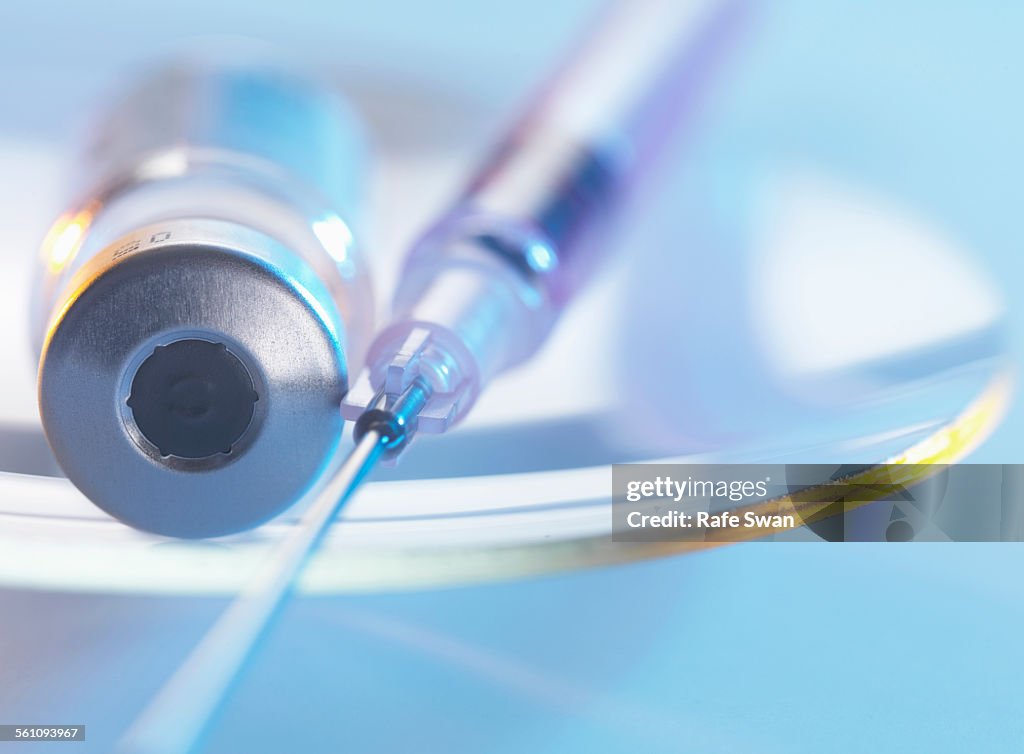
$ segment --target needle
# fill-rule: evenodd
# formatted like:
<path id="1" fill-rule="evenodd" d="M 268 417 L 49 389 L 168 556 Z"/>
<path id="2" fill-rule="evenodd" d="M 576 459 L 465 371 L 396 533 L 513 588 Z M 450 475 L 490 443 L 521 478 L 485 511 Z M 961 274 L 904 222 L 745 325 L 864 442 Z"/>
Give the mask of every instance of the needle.
<path id="1" fill-rule="evenodd" d="M 135 754 L 182 754 L 192 751 L 304 566 L 347 499 L 378 460 L 397 458 L 417 432 L 443 433 L 463 419 L 489 379 L 527 360 L 541 347 L 565 305 L 599 261 L 598 244 L 582 242 L 597 236 L 622 187 L 640 175 L 642 160 L 656 154 L 665 133 L 688 112 L 689 95 L 704 79 L 737 20 L 738 0 L 698 0 L 678 4 L 659 0 L 621 0 L 537 103 L 455 205 L 410 253 L 395 300 L 395 317 L 371 345 L 363 374 L 341 404 L 342 414 L 354 422 L 355 449 L 317 493 L 307 512 L 128 732 L 123 750 Z"/>
<path id="2" fill-rule="evenodd" d="M 385 451 L 386 437 L 378 431 L 372 428 L 361 436 L 350 454 L 317 492 L 311 505 L 256 573 L 122 738 L 117 751 L 127 754 L 186 754 L 193 751 L 234 681 L 275 616 L 310 557 L 315 552 L 342 507 Z"/>

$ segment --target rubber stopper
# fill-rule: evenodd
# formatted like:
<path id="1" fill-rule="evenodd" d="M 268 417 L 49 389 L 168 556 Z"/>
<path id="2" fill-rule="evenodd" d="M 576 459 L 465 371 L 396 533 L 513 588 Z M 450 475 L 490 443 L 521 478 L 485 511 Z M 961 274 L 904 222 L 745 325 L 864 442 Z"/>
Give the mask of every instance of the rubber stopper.
<path id="1" fill-rule="evenodd" d="M 258 396 L 251 376 L 243 363 L 222 344 L 199 339 L 184 339 L 156 348 L 139 367 L 133 379 L 128 403 L 139 430 L 163 457 L 172 456 L 189 459 L 201 459 L 231 452 L 251 424 Z"/>

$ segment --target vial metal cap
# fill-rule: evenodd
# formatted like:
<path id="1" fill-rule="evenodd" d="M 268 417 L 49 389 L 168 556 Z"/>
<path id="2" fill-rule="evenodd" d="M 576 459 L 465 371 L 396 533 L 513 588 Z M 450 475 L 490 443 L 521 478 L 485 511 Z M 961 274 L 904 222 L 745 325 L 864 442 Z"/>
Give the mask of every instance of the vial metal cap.
<path id="1" fill-rule="evenodd" d="M 266 235 L 229 222 L 178 220 L 147 227 L 101 251 L 74 276 L 48 329 L 39 375 L 40 409 L 46 435 L 67 477 L 102 509 L 136 528 L 179 537 L 207 537 L 233 533 L 261 524 L 294 503 L 320 474 L 340 439 L 342 425 L 339 404 L 347 388 L 346 353 L 343 322 L 324 284 L 301 258 Z"/>

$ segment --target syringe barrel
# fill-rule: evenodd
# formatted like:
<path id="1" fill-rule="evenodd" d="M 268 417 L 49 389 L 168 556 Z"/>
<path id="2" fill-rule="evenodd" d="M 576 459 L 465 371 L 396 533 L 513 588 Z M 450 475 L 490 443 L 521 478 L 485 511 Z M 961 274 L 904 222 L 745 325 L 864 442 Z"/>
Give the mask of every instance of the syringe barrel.
<path id="1" fill-rule="evenodd" d="M 743 0 L 695 0 L 688 2 L 635 0 L 615 3 L 541 94 L 522 120 L 470 182 L 454 206 L 411 250 L 395 298 L 393 324 L 371 347 L 368 360 L 379 383 L 390 353 L 415 328 L 431 331 L 438 342 L 457 342 L 449 354 L 471 385 L 454 421 L 466 413 L 483 384 L 496 374 L 529 358 L 543 344 L 560 312 L 592 274 L 608 251 L 607 224 L 628 188 L 634 185 L 668 138 L 672 137 L 740 20 Z"/>
<path id="2" fill-rule="evenodd" d="M 113 102 L 96 124 L 73 183 L 75 200 L 44 241 L 35 301 L 35 333 L 40 355 L 39 398 L 44 429 L 61 466 L 70 479 L 100 507 L 135 527 L 180 537 L 213 536 L 239 531 L 268 519 L 298 499 L 321 472 L 341 437 L 342 421 L 336 410 L 371 331 L 373 306 L 368 278 L 355 246 L 353 226 L 365 159 L 362 129 L 348 107 L 327 84 L 278 60 L 234 48 L 181 59 L 151 73 Z"/>

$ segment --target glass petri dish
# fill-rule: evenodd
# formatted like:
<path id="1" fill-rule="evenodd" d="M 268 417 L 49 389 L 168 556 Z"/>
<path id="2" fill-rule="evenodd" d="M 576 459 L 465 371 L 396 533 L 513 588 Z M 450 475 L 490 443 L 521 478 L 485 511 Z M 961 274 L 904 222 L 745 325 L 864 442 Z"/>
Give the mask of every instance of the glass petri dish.
<path id="1" fill-rule="evenodd" d="M 665 395 L 681 404 L 666 350 L 650 355 L 663 381 L 644 382 L 622 364 L 647 366 L 634 336 L 648 326 L 631 305 L 645 290 L 644 276 L 631 275 L 643 266 L 643 255 L 624 258 L 573 307 L 545 351 L 525 368 L 497 383 L 487 392 L 467 424 L 443 438 L 420 438 L 397 468 L 381 469 L 351 502 L 300 581 L 299 590 L 312 593 L 415 589 L 487 582 L 680 554 L 708 546 L 703 543 L 624 543 L 611 540 L 611 464 L 630 462 L 871 464 L 892 461 L 951 463 L 961 460 L 996 427 L 1012 391 L 1002 345 L 990 337 L 995 320 L 946 340 L 931 332 L 925 359 L 913 338 L 880 355 L 864 350 L 824 377 L 803 372 L 784 375 L 789 393 L 761 417 L 766 427 L 739 436 L 667 437 L 647 420 L 651 408 L 664 407 Z M 199 542 L 167 540 L 134 531 L 100 512 L 58 473 L 37 426 L 25 420 L 34 413 L 31 387 L 26 381 L 4 397 L 17 416 L 0 427 L 0 586 L 74 592 L 189 595 L 234 593 L 294 521 L 301 507 L 245 535 Z M 375 240 L 382 252 L 376 272 L 385 290 L 411 230 L 429 218 L 437 184 L 455 188 L 467 162 L 464 144 L 399 145 L 384 152 L 378 170 L 379 192 L 410 210 L 405 223 Z M 714 392 L 685 396 L 689 401 L 750 410 L 753 382 L 729 380 L 743 368 L 778 383 L 769 357 L 753 371 L 738 358 L 722 359 L 721 336 L 713 332 L 692 346 L 714 350 L 718 366 L 702 375 Z M 624 232 L 622 244 L 652 249 L 678 246 L 678 206 L 663 199 L 638 233 Z M 767 354 L 793 364 L 794 345 L 805 341 L 791 319 L 781 318 L 789 333 L 773 326 Z M 758 337 L 757 324 L 732 319 L 729 334 Z M 8 328 L 2 346 L 25 353 L 18 328 Z M 793 393 L 811 392 L 819 403 L 793 412 Z M 27 182 L 54 154 L 35 151 Z M 18 287 L 11 284 L 4 303 L 24 312 Z M 820 232 L 842 234 L 841 214 Z M 744 310 L 722 296 L 709 296 L 729 311 Z M 772 237 L 786 239 L 790 226 L 772 227 Z M 752 261 L 739 255 L 731 263 L 748 270 Z M 792 294 L 778 294 L 768 301 L 792 303 Z M 816 250 L 801 227 L 803 249 Z M 12 268 L 30 259 L 0 259 Z M 718 279 L 735 279 L 729 271 L 717 270 Z M 790 216 L 807 217 L 800 204 Z M 854 210 L 850 221 L 860 222 L 864 214 Z M 21 148 L 7 143 L 12 159 Z M 704 185 L 699 170 L 691 182 Z"/>

